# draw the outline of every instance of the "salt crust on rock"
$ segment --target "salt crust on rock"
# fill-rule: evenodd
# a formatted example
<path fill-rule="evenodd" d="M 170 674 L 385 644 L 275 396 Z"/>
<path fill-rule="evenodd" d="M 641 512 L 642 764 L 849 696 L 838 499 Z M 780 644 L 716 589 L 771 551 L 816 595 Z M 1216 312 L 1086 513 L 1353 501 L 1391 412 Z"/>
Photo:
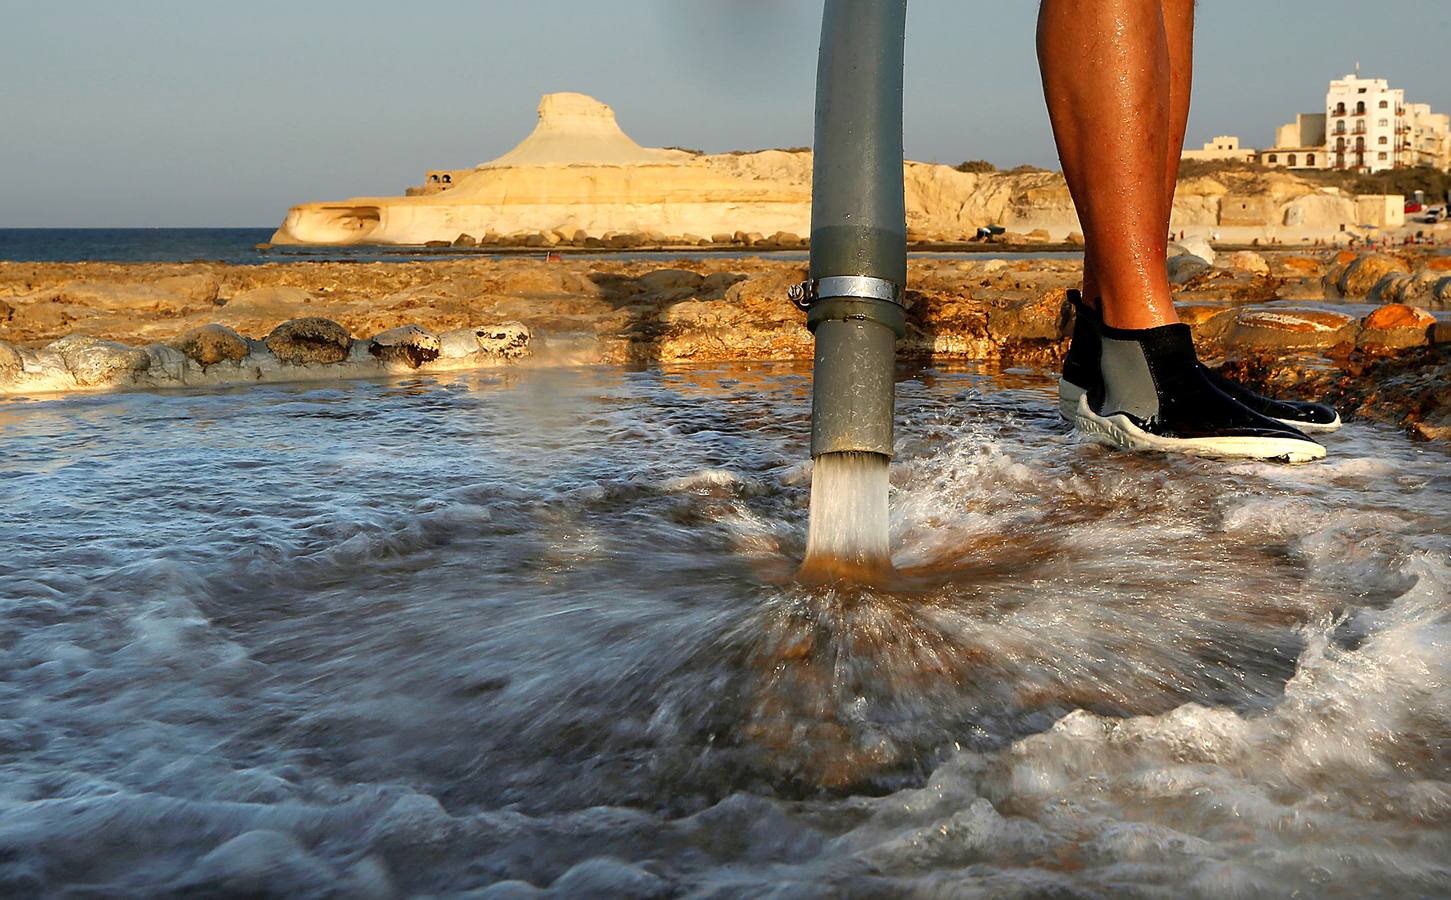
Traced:
<path fill-rule="evenodd" d="M 150 357 L 144 351 L 116 343 L 82 335 L 72 335 L 52 343 L 46 349 L 60 356 L 66 369 L 79 386 L 97 386 L 128 380 L 134 373 L 145 371 L 150 365 Z"/>
<path fill-rule="evenodd" d="M 416 325 L 411 324 L 387 330 L 374 336 L 369 343 L 368 350 L 375 357 L 386 362 L 400 362 L 413 369 L 440 356 L 440 340 L 437 336 Z"/>
<path fill-rule="evenodd" d="M 532 352 L 532 332 L 516 322 L 454 330 L 450 339 L 452 354 L 445 358 L 440 352 L 441 339 L 416 326 L 393 329 L 367 341 L 351 342 L 344 358 L 329 362 L 341 348 L 336 334 L 346 332 L 336 323 L 320 320 L 294 320 L 283 325 L 306 324 L 283 332 L 291 338 L 317 334 L 328 340 L 299 339 L 327 348 L 319 354 L 315 346 L 298 348 L 295 341 L 250 341 L 219 325 L 205 326 L 194 331 L 220 337 L 229 355 L 235 352 L 238 340 L 247 352 L 239 358 L 214 353 L 204 341 L 180 339 L 176 342 L 210 362 L 206 363 L 175 346 L 155 342 L 141 349 L 82 335 L 71 335 L 38 350 L 17 348 L 0 341 L 0 395 L 44 394 L 113 389 L 155 388 L 269 382 L 310 381 L 373 377 L 389 372 L 397 361 L 424 372 L 447 372 L 499 366 L 525 358 Z M 293 355 L 282 360 L 270 349 L 275 344 Z M 296 361 L 310 353 L 313 361 Z"/>

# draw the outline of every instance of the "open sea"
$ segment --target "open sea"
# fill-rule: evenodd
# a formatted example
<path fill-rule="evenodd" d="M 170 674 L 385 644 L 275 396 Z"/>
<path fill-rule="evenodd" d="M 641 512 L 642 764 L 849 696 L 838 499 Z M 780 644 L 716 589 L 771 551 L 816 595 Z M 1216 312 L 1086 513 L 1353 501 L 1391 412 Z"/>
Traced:
<path fill-rule="evenodd" d="M 0 262 L 71 262 L 90 261 L 132 263 L 209 261 L 243 265 L 300 261 L 397 262 L 481 256 L 500 258 L 505 256 L 544 255 L 543 250 L 508 250 L 501 252 L 463 248 L 433 248 L 389 245 L 257 247 L 270 241 L 274 228 L 44 228 L 0 229 Z M 656 251 L 642 250 L 590 252 L 561 248 L 561 252 L 578 256 L 661 261 L 710 255 L 747 255 L 806 260 L 807 251 L 749 251 L 739 247 Z M 976 250 L 914 253 L 915 258 L 975 258 L 989 252 L 995 258 L 1011 259 L 1077 257 L 1074 251 L 1040 250 L 1025 252 L 993 252 L 996 248 L 986 246 Z"/>

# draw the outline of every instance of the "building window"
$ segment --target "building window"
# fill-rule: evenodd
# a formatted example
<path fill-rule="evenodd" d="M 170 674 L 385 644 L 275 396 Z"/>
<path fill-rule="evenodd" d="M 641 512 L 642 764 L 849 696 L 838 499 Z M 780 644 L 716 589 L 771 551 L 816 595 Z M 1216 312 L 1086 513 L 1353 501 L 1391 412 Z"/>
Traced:
<path fill-rule="evenodd" d="M 451 183 L 451 176 L 447 174 L 444 174 L 441 179 L 443 183 Z"/>
<path fill-rule="evenodd" d="M 1268 158 L 1269 162 L 1273 163 L 1277 162 L 1277 154 L 1270 154 Z"/>
<path fill-rule="evenodd" d="M 1388 140 L 1386 136 L 1380 136 L 1377 142 L 1381 145 L 1384 145 L 1388 143 Z"/>
<path fill-rule="evenodd" d="M 1387 119 L 1380 119 L 1377 124 L 1381 127 L 1386 127 L 1390 124 Z"/>
<path fill-rule="evenodd" d="M 1356 107 L 1355 111 L 1356 115 L 1363 115 L 1366 111 L 1365 101 L 1358 101 Z"/>
<path fill-rule="evenodd" d="M 1378 160 L 1385 160 L 1388 158 L 1386 152 L 1383 151 L 1378 153 Z"/>
<path fill-rule="evenodd" d="M 1306 155 L 1306 166 L 1315 166 L 1315 155 L 1312 153 Z"/>
<path fill-rule="evenodd" d="M 1289 154 L 1288 159 L 1288 165 L 1291 167 L 1295 167 L 1297 164 L 1297 154 Z"/>
<path fill-rule="evenodd" d="M 1388 108 L 1388 100 L 1382 99 L 1379 103 L 1379 108 L 1384 109 Z"/>

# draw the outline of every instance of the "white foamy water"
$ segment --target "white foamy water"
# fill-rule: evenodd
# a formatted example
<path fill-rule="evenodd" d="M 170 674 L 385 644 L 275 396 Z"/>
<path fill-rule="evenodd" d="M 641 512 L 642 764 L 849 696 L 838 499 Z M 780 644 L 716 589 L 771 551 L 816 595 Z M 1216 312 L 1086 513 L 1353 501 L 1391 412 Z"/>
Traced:
<path fill-rule="evenodd" d="M 870 589 L 795 583 L 808 536 L 807 370 L 737 367 L 487 373 L 454 379 L 0 403 L 0 895 L 9 896 L 696 896 L 1404 897 L 1446 895 L 1451 879 L 1451 484 L 1445 450 L 1359 423 L 1327 438 L 1329 463 L 1294 467 L 1127 455 L 1076 442 L 1057 421 L 1050 378 L 928 371 L 902 382 L 889 530 L 896 576 Z"/>
<path fill-rule="evenodd" d="M 817 572 L 826 577 L 832 574 L 882 573 L 890 568 L 888 495 L 889 491 L 889 458 L 875 453 L 830 453 L 818 457 L 813 464 L 807 545 L 803 570 Z"/>

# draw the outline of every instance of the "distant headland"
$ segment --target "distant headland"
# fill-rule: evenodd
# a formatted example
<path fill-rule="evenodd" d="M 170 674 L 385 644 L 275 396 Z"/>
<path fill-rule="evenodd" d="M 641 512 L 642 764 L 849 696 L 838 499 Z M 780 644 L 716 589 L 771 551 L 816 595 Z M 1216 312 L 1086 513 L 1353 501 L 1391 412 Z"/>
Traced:
<path fill-rule="evenodd" d="M 470 169 L 428 169 L 423 185 L 408 189 L 405 195 L 304 203 L 291 208 L 271 241 L 277 244 L 423 244 L 628 247 L 650 244 L 799 246 L 809 231 L 812 154 L 805 149 L 709 154 L 675 148 L 643 148 L 621 129 L 610 106 L 582 93 L 554 93 L 540 99 L 536 129 L 506 154 Z M 1224 171 L 1181 180 L 1174 213 L 1174 228 L 1220 232 L 1224 240 L 1347 241 L 1358 227 L 1393 228 L 1404 224 L 1399 198 L 1358 196 L 1279 170 L 1256 172 Z M 1041 170 L 971 171 L 933 163 L 905 163 L 909 237 L 915 241 L 964 241 L 986 226 L 999 226 L 1007 243 L 1074 242 L 1080 229 L 1062 175 Z"/>

